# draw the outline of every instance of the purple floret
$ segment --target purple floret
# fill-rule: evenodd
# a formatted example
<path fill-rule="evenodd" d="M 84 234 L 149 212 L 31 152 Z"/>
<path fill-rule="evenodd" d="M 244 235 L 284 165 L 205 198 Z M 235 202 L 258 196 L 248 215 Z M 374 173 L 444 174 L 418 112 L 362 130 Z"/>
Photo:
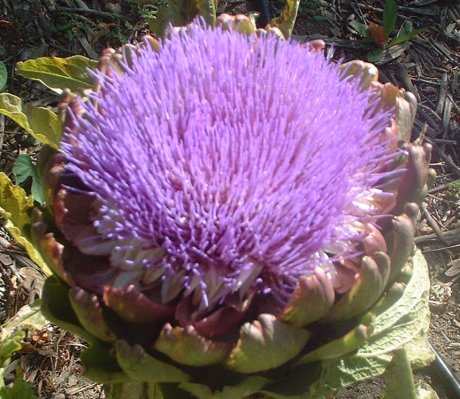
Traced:
<path fill-rule="evenodd" d="M 240 297 L 256 292 L 265 292 L 284 302 L 292 291 L 299 276 L 309 274 L 323 262 L 327 248 L 341 242 L 353 243 L 360 235 L 349 225 L 360 217 L 358 202 L 369 197 L 381 178 L 382 168 L 391 158 L 383 131 L 390 124 L 391 112 L 374 112 L 379 100 L 369 92 L 360 92 L 358 80 L 344 80 L 338 66 L 319 53 L 269 35 L 259 38 L 197 25 L 173 34 L 164 41 L 160 53 L 144 48 L 124 74 L 99 75 L 102 91 L 93 95 L 98 107 L 85 103 L 86 116 L 75 120 L 77 131 L 64 134 L 62 149 L 69 161 L 69 166 L 93 192 L 101 204 L 94 223 L 100 235 L 112 243 L 111 260 L 114 267 L 129 270 L 145 269 L 142 285 L 162 283 L 161 295 L 164 303 L 173 300 L 178 294 L 193 295 L 193 301 L 203 307 L 217 304 L 229 295 L 239 293 Z"/>

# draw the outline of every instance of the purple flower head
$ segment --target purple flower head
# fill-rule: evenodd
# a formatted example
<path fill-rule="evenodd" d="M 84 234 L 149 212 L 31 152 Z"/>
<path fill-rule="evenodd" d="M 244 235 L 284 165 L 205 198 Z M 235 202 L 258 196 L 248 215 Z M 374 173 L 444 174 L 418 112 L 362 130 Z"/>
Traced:
<path fill-rule="evenodd" d="M 88 102 L 81 104 L 85 112 L 84 117 L 74 115 L 74 127 L 64 134 L 62 148 L 69 172 L 78 176 L 97 204 L 91 215 L 95 234 L 74 240 L 80 251 L 89 255 L 108 255 L 112 267 L 124 272 L 130 284 L 155 293 L 159 303 L 167 304 L 187 297 L 196 309 L 213 309 L 235 297 L 241 301 L 257 296 L 269 297 L 280 306 L 288 301 L 299 278 L 322 268 L 329 278 L 334 278 L 334 263 L 337 259 L 357 256 L 362 250 L 359 243 L 366 234 L 359 226 L 376 221 L 382 210 L 371 201 L 380 193 L 379 185 L 388 165 L 394 158 L 393 144 L 384 132 L 391 122 L 392 112 L 380 110 L 378 96 L 359 87 L 359 79 L 346 79 L 339 65 L 325 58 L 321 53 L 292 42 L 283 41 L 272 35 L 249 36 L 197 24 L 169 35 L 158 52 L 146 47 L 124 66 L 124 73 L 98 74 L 101 90 Z"/>

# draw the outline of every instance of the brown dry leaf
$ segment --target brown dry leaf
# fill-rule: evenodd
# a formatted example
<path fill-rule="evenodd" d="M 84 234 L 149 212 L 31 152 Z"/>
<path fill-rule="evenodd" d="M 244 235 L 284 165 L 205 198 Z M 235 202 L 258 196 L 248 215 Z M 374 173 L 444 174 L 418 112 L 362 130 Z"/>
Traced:
<path fill-rule="evenodd" d="M 370 22 L 368 27 L 371 37 L 377 46 L 383 48 L 388 41 L 388 37 L 386 35 L 384 31 L 384 27 L 375 23 Z"/>

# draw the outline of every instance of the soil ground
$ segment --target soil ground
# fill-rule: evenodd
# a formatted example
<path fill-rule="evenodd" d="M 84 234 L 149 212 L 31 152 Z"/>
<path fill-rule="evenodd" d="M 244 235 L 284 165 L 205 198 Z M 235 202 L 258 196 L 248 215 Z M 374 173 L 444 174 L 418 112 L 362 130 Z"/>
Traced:
<path fill-rule="evenodd" d="M 425 202 L 416 241 L 428 260 L 432 286 L 430 299 L 432 319 L 429 335 L 431 343 L 455 375 L 460 379 L 460 233 L 459 210 L 460 192 L 450 184 L 460 178 L 460 88 L 458 82 L 460 59 L 460 4 L 456 1 L 418 0 L 399 1 L 397 28 L 409 23 L 424 30 L 415 37 L 386 49 L 379 48 L 380 39 L 365 41 L 353 27 L 355 22 L 382 25 L 384 1 L 320 0 L 302 0 L 294 35 L 294 39 L 304 41 L 321 38 L 333 49 L 335 58 L 347 60 L 370 57 L 375 61 L 377 52 L 382 49 L 381 58 L 377 60 L 381 81 L 393 83 L 414 93 L 419 102 L 414 135 L 434 146 L 432 166 L 437 172 L 438 177 Z M 14 69 L 16 62 L 42 56 L 67 56 L 80 54 L 96 59 L 103 48 L 137 40 L 149 30 L 144 20 L 155 11 L 154 7 L 138 7 L 125 0 L 0 0 L 0 59 L 8 67 L 8 82 L 4 90 L 22 97 L 27 102 L 36 105 L 56 107 L 57 98 L 42 86 L 16 76 Z M 7 382 L 12 379 L 16 365 L 23 367 L 25 379 L 33 384 L 39 398 L 64 399 L 94 399 L 103 397 L 101 387 L 82 378 L 78 355 L 84 349 L 85 343 L 51 325 L 46 330 L 30 332 L 25 345 L 15 358 L 6 375 Z M 39 296 L 43 277 L 40 271 L 14 243 L 4 230 L 0 230 L 0 324 L 14 315 L 23 304 L 30 303 Z M 38 145 L 27 134 L 4 118 L 0 116 L 0 169 L 13 178 L 12 167 L 17 156 L 25 153 L 35 157 Z M 382 380 L 377 380 L 351 387 L 336 397 L 341 398 L 378 398 L 383 386 Z M 445 384 L 428 368 L 419 373 L 419 378 L 432 383 L 441 399 L 454 399 Z M 220 1 L 219 11 L 239 12 L 244 5 L 241 1 Z M 270 11 L 276 16 L 282 6 L 282 1 L 270 1 Z"/>

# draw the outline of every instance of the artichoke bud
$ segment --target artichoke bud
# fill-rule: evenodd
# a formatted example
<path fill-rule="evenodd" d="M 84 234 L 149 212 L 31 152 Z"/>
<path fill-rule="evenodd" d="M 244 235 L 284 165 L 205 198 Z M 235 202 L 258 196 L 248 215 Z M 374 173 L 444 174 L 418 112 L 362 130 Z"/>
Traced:
<path fill-rule="evenodd" d="M 45 151 L 40 163 L 49 208 L 45 215 L 35 211 L 32 229 L 33 241 L 54 273 L 45 286 L 44 312 L 50 319 L 90 341 L 88 373 L 103 382 L 159 384 L 161 391 L 181 392 L 194 397 L 248 397 L 259 392 L 280 398 L 278 376 L 326 367 L 329 360 L 350 356 L 364 346 L 372 334 L 375 316 L 395 305 L 413 276 L 406 273 L 419 213 L 418 205 L 426 193 L 431 147 L 409 142 L 415 113 L 415 97 L 391 85 L 378 83 L 376 66 L 359 61 L 338 65 L 323 56 L 324 42 L 319 40 L 303 45 L 282 40 L 278 28 L 258 31 L 249 17 L 220 15 L 215 28 L 199 20 L 186 27 L 174 29 L 161 41 L 147 36 L 141 46 L 125 46 L 121 51 L 105 50 L 100 61 L 93 93 L 84 99 L 65 91 L 61 104 L 66 126 L 59 152 Z M 94 353 L 107 354 L 109 366 L 98 360 Z M 315 384 L 298 388 L 306 393 Z"/>

